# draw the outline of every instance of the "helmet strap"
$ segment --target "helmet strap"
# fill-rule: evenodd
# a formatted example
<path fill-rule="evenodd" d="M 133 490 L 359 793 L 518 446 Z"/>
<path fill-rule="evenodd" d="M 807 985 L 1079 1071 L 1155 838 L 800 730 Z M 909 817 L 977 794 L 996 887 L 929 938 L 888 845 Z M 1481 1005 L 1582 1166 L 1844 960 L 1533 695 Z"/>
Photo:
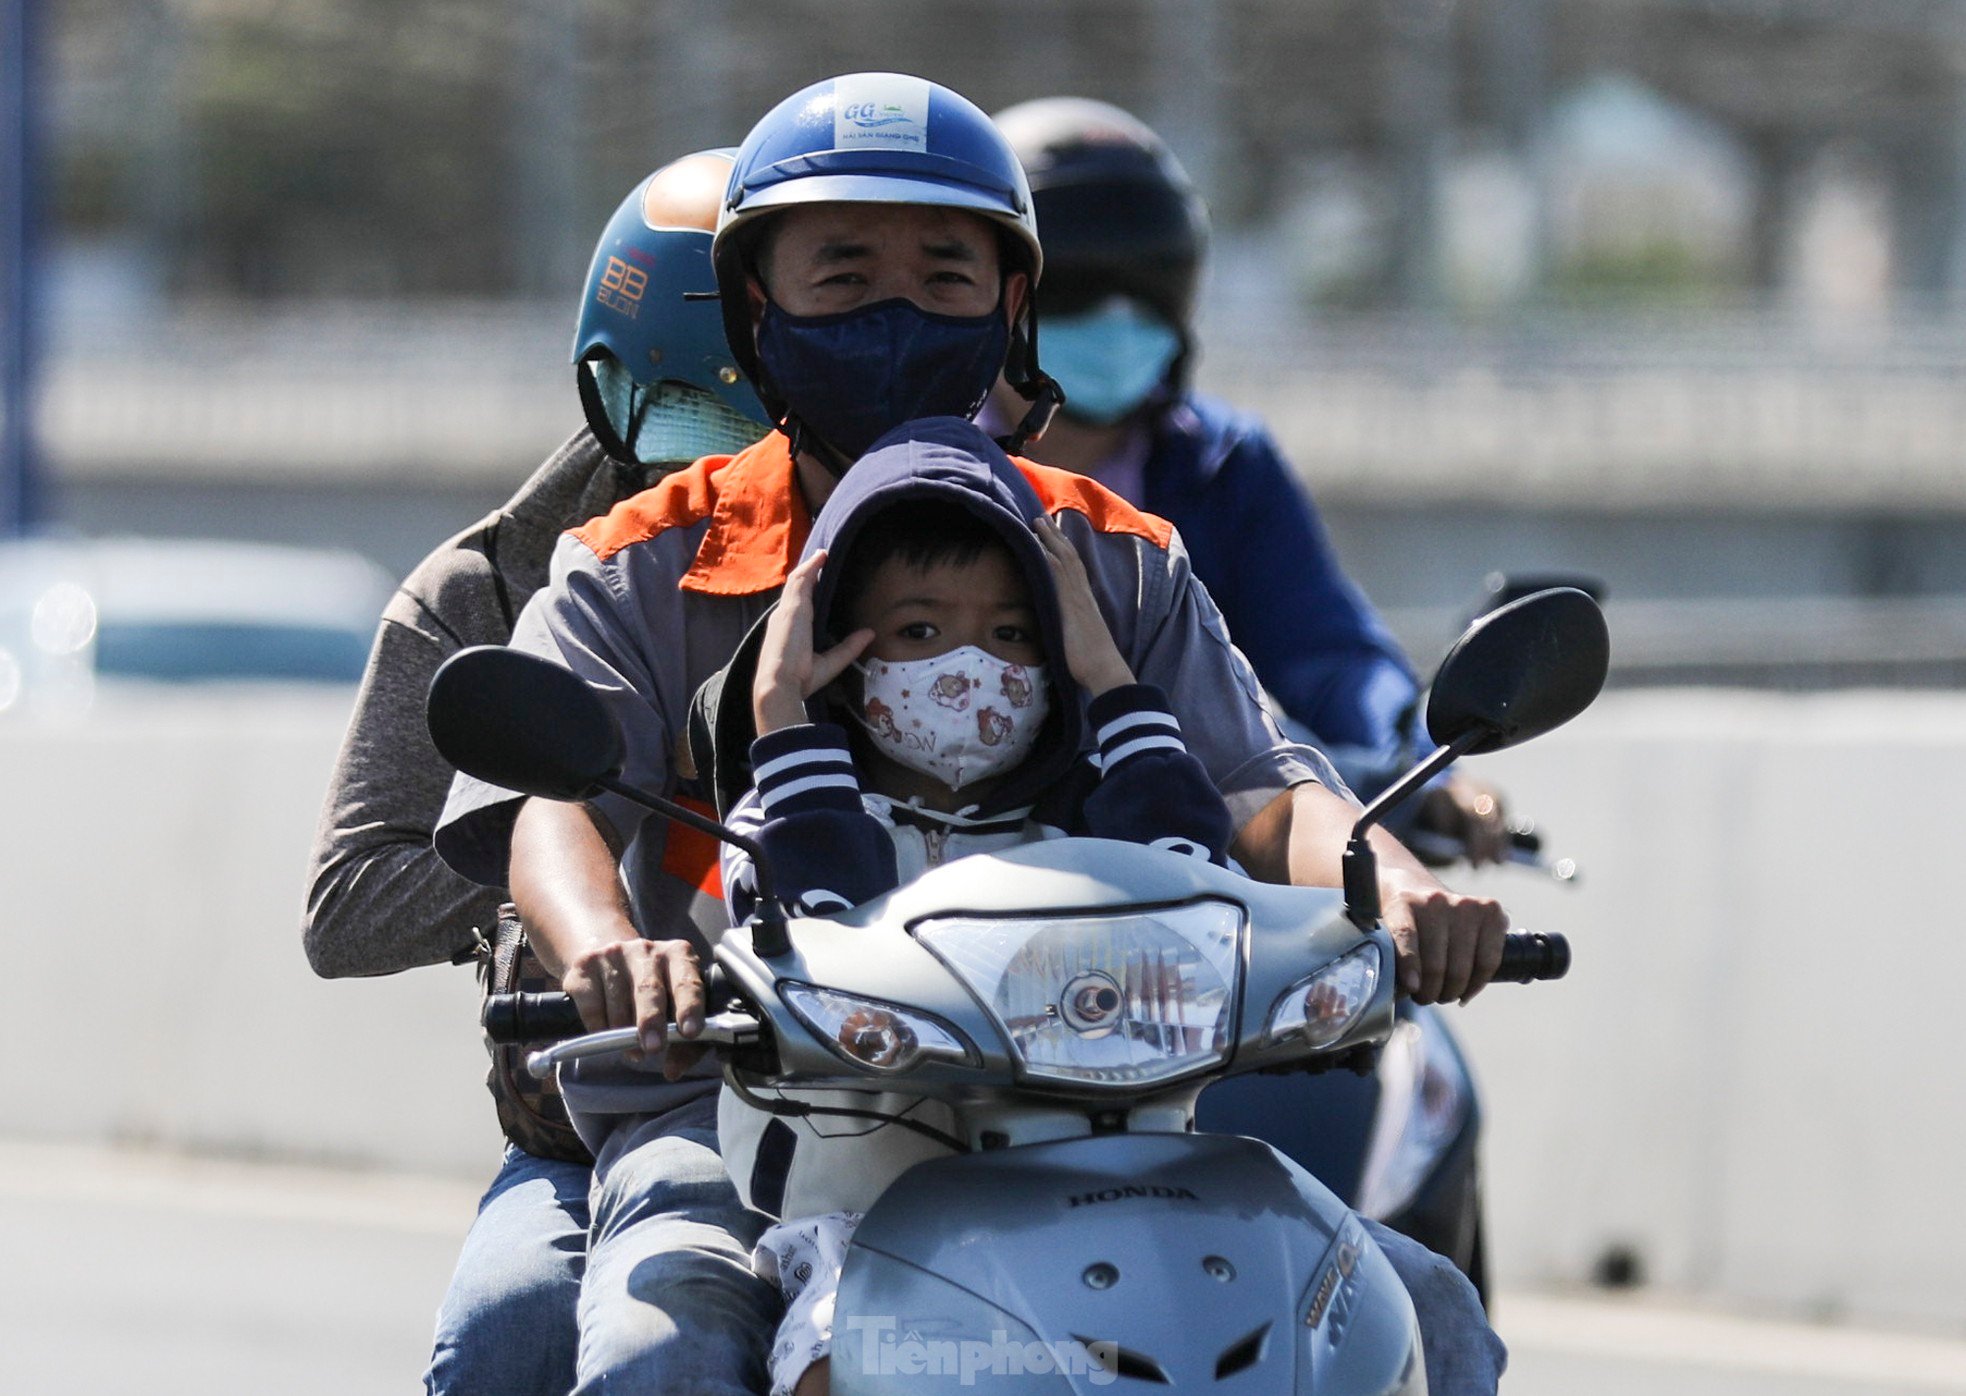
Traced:
<path fill-rule="evenodd" d="M 632 464 L 634 459 L 631 443 L 634 433 L 634 423 L 628 423 L 627 440 L 617 434 L 607 412 L 600 393 L 595 364 L 589 359 L 576 364 L 577 390 L 590 431 L 609 458 L 619 463 Z"/>
<path fill-rule="evenodd" d="M 1055 380 L 1038 367 L 1038 324 L 1031 305 L 1027 304 L 1014 331 L 1004 377 L 1011 388 L 1031 404 L 1011 434 L 997 442 L 1010 455 L 1019 455 L 1031 440 L 1043 434 L 1066 397 Z"/>
<path fill-rule="evenodd" d="M 1012 433 L 998 442 L 1009 455 L 1019 455 L 1030 440 L 1042 434 L 1063 402 L 1064 396 L 1054 379 L 1040 371 L 1035 371 L 1026 383 L 1018 385 L 1020 393 L 1030 388 L 1028 396 L 1031 404 Z"/>
<path fill-rule="evenodd" d="M 810 454 L 838 481 L 852 464 L 852 460 L 809 429 L 797 416 L 788 414 L 778 427 L 789 439 L 791 453 L 795 458 L 802 454 Z"/>

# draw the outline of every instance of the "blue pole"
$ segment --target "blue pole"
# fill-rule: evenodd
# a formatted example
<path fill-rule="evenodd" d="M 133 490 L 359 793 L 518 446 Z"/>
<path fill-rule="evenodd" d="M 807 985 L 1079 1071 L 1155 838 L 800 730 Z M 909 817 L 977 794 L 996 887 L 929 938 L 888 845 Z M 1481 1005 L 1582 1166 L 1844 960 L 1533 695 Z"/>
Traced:
<path fill-rule="evenodd" d="M 37 516 L 37 472 L 31 416 L 36 349 L 34 257 L 37 169 L 35 0 L 0 0 L 0 537 L 24 533 Z"/>

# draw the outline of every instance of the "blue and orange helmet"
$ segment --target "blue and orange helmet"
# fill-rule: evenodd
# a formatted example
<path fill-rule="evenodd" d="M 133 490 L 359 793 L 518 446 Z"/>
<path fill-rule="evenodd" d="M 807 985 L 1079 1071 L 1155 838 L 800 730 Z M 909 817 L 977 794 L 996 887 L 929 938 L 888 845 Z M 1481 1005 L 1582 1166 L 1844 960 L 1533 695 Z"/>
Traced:
<path fill-rule="evenodd" d="M 726 343 L 712 263 L 713 236 L 734 153 L 726 149 L 698 152 L 667 164 L 642 181 L 617 209 L 599 240 L 585 285 L 573 348 L 579 391 L 590 428 L 607 453 L 624 462 L 655 463 L 738 449 L 763 435 L 772 425 Z"/>

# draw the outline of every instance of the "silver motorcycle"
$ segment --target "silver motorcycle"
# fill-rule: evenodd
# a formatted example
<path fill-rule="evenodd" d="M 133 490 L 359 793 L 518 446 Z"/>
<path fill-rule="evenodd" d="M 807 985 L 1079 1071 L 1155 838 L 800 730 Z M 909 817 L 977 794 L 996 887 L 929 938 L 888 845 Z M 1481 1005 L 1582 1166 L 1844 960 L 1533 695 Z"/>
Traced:
<path fill-rule="evenodd" d="M 1194 1132 L 1195 1099 L 1211 1081 L 1246 1072 L 1320 1070 L 1367 1063 L 1395 1031 L 1393 943 L 1381 924 L 1369 828 L 1449 761 L 1521 742 L 1567 721 L 1597 696 L 1609 657 L 1602 613 L 1584 593 L 1559 588 L 1483 616 L 1444 660 L 1428 699 L 1428 729 L 1439 748 L 1362 812 L 1345 854 L 1344 892 L 1266 884 L 1173 853 L 1099 839 L 1064 839 L 960 859 L 856 909 L 826 918 L 786 918 L 758 848 L 730 829 L 618 781 L 620 738 L 580 679 L 544 661 L 492 648 L 456 655 L 432 682 L 431 728 L 440 750 L 463 770 L 527 794 L 574 800 L 607 789 L 747 848 L 758 870 L 761 913 L 716 948 L 721 984 L 700 1040 L 716 1044 L 729 1088 L 774 1113 L 853 1113 L 776 1095 L 777 1088 L 928 1097 L 947 1105 L 958 1125 L 939 1135 L 949 1154 L 913 1166 L 882 1194 L 855 1232 L 837 1297 L 830 1379 L 838 1396 L 958 1392 L 989 1375 L 1062 1395 L 1129 1381 L 1191 1389 L 1229 1382 L 1244 1390 L 1353 1396 L 1425 1393 L 1425 1364 L 1411 1300 L 1354 1211 L 1284 1154 L 1254 1139 Z M 566 1005 L 533 1000 L 491 1004 L 487 1029 L 510 1040 L 542 1040 L 575 1030 Z M 1570 958 L 1562 937 L 1513 934 L 1498 979 L 1558 978 Z M 633 1028 L 572 1037 L 533 1054 L 532 1069 L 634 1046 Z"/>

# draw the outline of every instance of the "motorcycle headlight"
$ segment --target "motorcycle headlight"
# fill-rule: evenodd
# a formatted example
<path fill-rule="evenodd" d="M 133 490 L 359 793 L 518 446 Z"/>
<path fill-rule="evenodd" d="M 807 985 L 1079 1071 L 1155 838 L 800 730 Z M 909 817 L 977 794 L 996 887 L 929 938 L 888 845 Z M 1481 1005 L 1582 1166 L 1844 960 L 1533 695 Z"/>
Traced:
<path fill-rule="evenodd" d="M 978 1054 L 956 1029 L 919 1010 L 792 981 L 781 981 L 776 988 L 781 998 L 808 1029 L 831 1050 L 855 1066 L 881 1072 L 903 1073 L 927 1057 L 963 1063 L 974 1063 Z"/>
<path fill-rule="evenodd" d="M 948 917 L 922 922 L 914 933 L 983 1003 L 1005 1033 L 1026 1077 L 1082 1085 L 1130 1085 L 1172 1079 L 1221 1061 L 1228 1055 L 1241 969 L 1242 908 L 1212 899 L 1178 907 L 1043 919 Z"/>
<path fill-rule="evenodd" d="M 1473 1090 L 1466 1071 L 1436 1013 L 1422 1013 L 1398 1026 L 1386 1045 L 1379 1062 L 1380 1100 L 1361 1181 L 1358 1211 L 1381 1221 L 1406 1209 L 1459 1134 L 1471 1108 Z"/>
<path fill-rule="evenodd" d="M 1377 986 L 1380 970 L 1380 951 L 1376 945 L 1366 944 L 1336 959 L 1313 975 L 1293 985 L 1282 994 L 1273 1007 L 1265 1030 L 1264 1045 L 1270 1045 L 1294 1035 L 1311 1049 L 1322 1049 L 1340 1040 L 1370 1004 Z"/>

